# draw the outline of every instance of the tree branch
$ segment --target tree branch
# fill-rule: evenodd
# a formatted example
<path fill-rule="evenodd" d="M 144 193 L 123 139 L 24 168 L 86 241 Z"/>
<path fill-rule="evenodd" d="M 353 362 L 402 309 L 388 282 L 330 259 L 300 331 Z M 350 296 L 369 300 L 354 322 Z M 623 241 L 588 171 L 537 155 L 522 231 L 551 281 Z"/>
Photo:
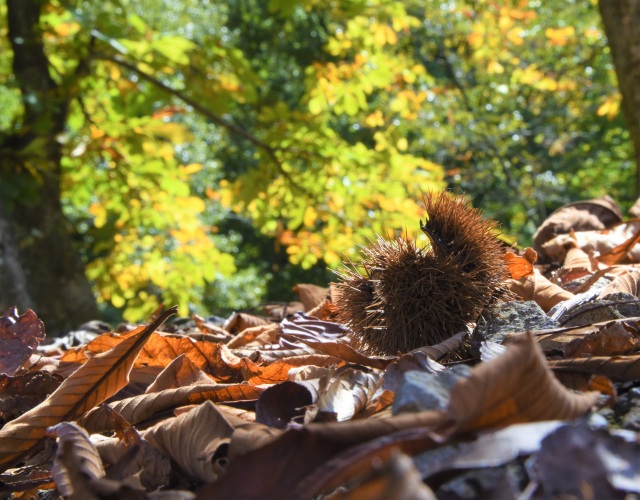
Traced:
<path fill-rule="evenodd" d="M 245 130 L 217 115 L 197 101 L 143 71 L 134 64 L 125 60 L 118 56 L 114 56 L 103 53 L 95 53 L 93 59 L 108 61 L 118 65 L 134 73 L 143 80 L 159 88 L 170 95 L 180 100 L 194 109 L 215 124 L 224 128 L 233 134 L 243 138 L 258 148 L 264 151 L 274 164 L 279 172 L 292 186 L 310 199 L 316 200 L 311 194 L 296 183 L 289 172 L 284 169 L 281 161 L 276 154 L 279 149 L 273 147 L 267 144 Z"/>

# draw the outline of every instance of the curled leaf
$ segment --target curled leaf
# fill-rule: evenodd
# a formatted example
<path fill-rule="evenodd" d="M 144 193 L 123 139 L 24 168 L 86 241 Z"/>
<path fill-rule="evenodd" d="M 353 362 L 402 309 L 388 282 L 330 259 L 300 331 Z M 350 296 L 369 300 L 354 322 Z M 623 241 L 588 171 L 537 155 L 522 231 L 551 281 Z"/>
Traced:
<path fill-rule="evenodd" d="M 73 422 L 62 422 L 47 429 L 47 434 L 57 438 L 58 447 L 53 466 L 52 472 L 58 491 L 65 496 L 78 495 L 79 492 L 75 491 L 73 481 L 68 468 L 69 462 L 76 464 L 78 470 L 72 471 L 90 478 L 98 478 L 104 476 L 105 472 L 99 455 L 89 438 L 86 431 Z M 68 455 L 63 459 L 62 454 Z M 70 453 L 74 457 L 69 457 Z"/>
<path fill-rule="evenodd" d="M 168 456 L 175 462 L 193 479 L 203 482 L 213 482 L 224 469 L 226 462 L 226 453 L 219 453 L 220 448 L 227 446 L 234 429 L 210 401 L 206 401 L 187 413 L 182 414 L 177 417 L 162 422 L 144 432 L 143 436 L 148 442 Z"/>

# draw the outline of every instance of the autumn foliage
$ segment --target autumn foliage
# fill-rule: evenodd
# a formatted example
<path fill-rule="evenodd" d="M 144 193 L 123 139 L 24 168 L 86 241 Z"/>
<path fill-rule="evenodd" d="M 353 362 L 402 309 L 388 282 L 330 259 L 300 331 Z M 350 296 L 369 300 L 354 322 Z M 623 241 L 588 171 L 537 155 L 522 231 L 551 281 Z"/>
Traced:
<path fill-rule="evenodd" d="M 147 326 L 128 326 L 98 335 L 79 346 L 66 345 L 72 338 L 43 343 L 44 326 L 32 311 L 9 310 L 0 319 L 1 384 L 0 477 L 5 491 L 25 495 L 52 489 L 69 498 L 104 498 L 127 495 L 148 499 L 169 491 L 177 498 L 301 498 L 330 495 L 340 498 L 387 498 L 390 490 L 396 498 L 446 498 L 452 483 L 492 469 L 498 475 L 518 469 L 521 478 L 507 488 L 514 496 L 528 489 L 548 497 L 576 494 L 587 483 L 597 497 L 639 492 L 638 483 L 629 480 L 637 471 L 638 444 L 633 436 L 590 425 L 589 414 L 596 411 L 612 420 L 617 398 L 629 398 L 629 388 L 640 381 L 638 273 L 632 251 L 636 232 L 627 241 L 612 241 L 608 252 L 581 250 L 574 234 L 563 264 L 540 266 L 535 251 L 507 252 L 504 257 L 511 276 L 503 282 L 517 302 L 538 304 L 558 326 L 526 332 L 513 329 L 499 343 L 486 338 L 475 360 L 464 331 L 435 344 L 392 356 L 375 356 L 362 351 L 358 338 L 336 319 L 335 289 L 302 284 L 295 287 L 302 301 L 287 311 L 270 309 L 265 315 L 236 314 L 220 326 L 195 315 L 188 323 L 167 321 L 176 311 L 175 307 L 159 313 Z M 505 493 L 505 484 L 493 480 L 476 490 L 477 495 Z M 558 448 L 573 448 L 576 462 L 554 465 Z M 590 243 L 603 234 L 626 234 L 618 226 L 594 231 Z M 522 456 L 536 467 L 522 468 Z M 575 471 L 561 477 L 557 468 Z M 606 264 L 613 253 L 618 264 Z M 621 223 L 634 227 L 634 219 Z"/>

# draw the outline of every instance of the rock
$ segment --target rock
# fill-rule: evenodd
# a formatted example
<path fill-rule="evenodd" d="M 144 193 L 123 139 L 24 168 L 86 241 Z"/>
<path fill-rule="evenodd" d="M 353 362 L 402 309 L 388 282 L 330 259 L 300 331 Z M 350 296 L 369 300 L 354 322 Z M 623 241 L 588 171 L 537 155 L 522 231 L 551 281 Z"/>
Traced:
<path fill-rule="evenodd" d="M 444 410 L 448 405 L 451 390 L 459 379 L 469 377 L 472 369 L 466 365 L 456 365 L 450 369 L 434 374 L 413 370 L 405 373 L 401 384 L 396 392 L 393 405 L 393 414 L 431 410 Z"/>
<path fill-rule="evenodd" d="M 640 299 L 633 295 L 622 293 L 608 295 L 601 299 L 591 301 L 580 305 L 567 311 L 559 318 L 559 322 L 565 327 L 572 326 L 580 326 L 630 317 L 640 316 Z"/>
<path fill-rule="evenodd" d="M 479 357 L 481 344 L 484 340 L 501 344 L 507 334 L 512 333 L 559 328 L 559 323 L 549 318 L 539 305 L 533 301 L 512 301 L 500 303 L 494 307 L 489 315 L 479 319 L 471 338 L 472 353 L 475 357 Z"/>

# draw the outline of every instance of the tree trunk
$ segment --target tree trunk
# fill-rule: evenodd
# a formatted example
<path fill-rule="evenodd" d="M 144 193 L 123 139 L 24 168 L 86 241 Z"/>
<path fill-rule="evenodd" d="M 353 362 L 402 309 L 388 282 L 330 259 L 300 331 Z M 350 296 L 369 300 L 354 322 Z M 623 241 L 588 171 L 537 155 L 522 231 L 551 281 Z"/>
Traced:
<path fill-rule="evenodd" d="M 19 309 L 32 308 L 44 322 L 48 333 L 55 335 L 78 326 L 85 321 L 98 318 L 95 298 L 84 272 L 84 267 L 69 234 L 60 199 L 61 159 L 61 146 L 57 139 L 65 127 L 69 99 L 63 86 L 57 85 L 51 77 L 39 27 L 40 12 L 44 2 L 40 0 L 7 0 L 9 36 L 14 53 L 13 70 L 21 90 L 24 112 L 22 124 L 15 135 L 6 138 L 0 146 L 4 157 L 1 165 L 4 184 L 18 186 L 17 179 L 31 173 L 38 199 L 27 201 L 20 191 L 0 201 L 0 272 L 4 271 L 2 280 L 8 278 L 9 283 L 4 284 L 5 291 L 0 294 L 0 314 L 10 306 L 17 305 Z"/>
<path fill-rule="evenodd" d="M 636 163 L 636 197 L 640 196 L 640 0 L 599 0 L 599 7 L 606 35 L 611 52 L 622 97 L 622 106 L 633 144 Z"/>

